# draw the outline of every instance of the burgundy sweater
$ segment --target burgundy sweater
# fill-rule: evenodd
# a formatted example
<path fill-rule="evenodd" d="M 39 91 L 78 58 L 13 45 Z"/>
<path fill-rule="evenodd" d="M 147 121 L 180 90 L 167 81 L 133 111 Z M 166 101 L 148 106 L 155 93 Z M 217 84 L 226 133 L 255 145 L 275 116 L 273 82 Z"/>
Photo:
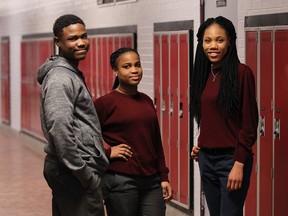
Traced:
<path fill-rule="evenodd" d="M 217 105 L 217 98 L 221 76 L 220 72 L 214 82 L 212 82 L 212 74 L 210 73 L 204 90 L 201 97 L 201 120 L 200 133 L 198 141 L 198 146 L 204 148 L 234 148 L 235 150 L 234 156 L 235 160 L 244 163 L 249 154 L 251 154 L 253 145 L 257 139 L 258 111 L 255 90 L 255 83 L 253 74 L 250 68 L 243 64 L 239 64 L 239 70 L 238 68 L 239 77 L 240 99 L 242 115 L 241 120 L 232 120 L 230 119 L 226 120 L 222 117 Z"/>
<path fill-rule="evenodd" d="M 106 143 L 111 147 L 123 143 L 128 144 L 132 149 L 133 155 L 127 162 L 122 159 L 116 159 L 110 160 L 110 164 L 108 170 L 118 173 L 140 176 L 150 176 L 159 173 L 160 175 L 161 181 L 168 181 L 168 168 L 166 167 L 158 121 L 155 109 L 152 100 L 146 95 L 140 92 L 136 95 L 132 96 L 120 93 L 115 90 L 95 100 L 95 105 L 100 122 L 102 130 L 103 137 Z M 111 149 L 107 148 L 106 153 L 109 157 Z"/>

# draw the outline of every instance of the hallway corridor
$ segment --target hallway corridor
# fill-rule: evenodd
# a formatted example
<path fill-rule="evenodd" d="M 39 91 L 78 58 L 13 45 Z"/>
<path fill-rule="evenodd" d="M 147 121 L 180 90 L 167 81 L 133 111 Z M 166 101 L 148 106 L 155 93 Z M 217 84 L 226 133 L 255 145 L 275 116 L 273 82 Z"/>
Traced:
<path fill-rule="evenodd" d="M 17 133 L 9 128 L 8 126 L 0 124 L 0 216 L 47 216 L 51 215 L 51 194 L 49 189 L 42 174 L 44 153 L 43 150 L 44 144 L 40 146 L 38 141 L 26 135 Z"/>

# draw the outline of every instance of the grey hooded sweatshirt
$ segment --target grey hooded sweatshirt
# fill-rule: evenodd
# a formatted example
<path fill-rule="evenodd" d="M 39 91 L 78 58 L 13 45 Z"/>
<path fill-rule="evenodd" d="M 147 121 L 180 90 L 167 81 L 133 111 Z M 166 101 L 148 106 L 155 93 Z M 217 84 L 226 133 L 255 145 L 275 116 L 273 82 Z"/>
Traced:
<path fill-rule="evenodd" d="M 41 124 L 44 135 L 48 142 L 44 149 L 47 154 L 46 160 L 56 163 L 69 169 L 76 178 L 81 182 L 89 180 L 94 172 L 102 174 L 107 168 L 109 163 L 104 150 L 99 120 L 91 97 L 86 87 L 82 72 L 72 66 L 67 59 L 59 56 L 52 56 L 39 68 L 37 79 L 42 88 L 40 107 Z"/>

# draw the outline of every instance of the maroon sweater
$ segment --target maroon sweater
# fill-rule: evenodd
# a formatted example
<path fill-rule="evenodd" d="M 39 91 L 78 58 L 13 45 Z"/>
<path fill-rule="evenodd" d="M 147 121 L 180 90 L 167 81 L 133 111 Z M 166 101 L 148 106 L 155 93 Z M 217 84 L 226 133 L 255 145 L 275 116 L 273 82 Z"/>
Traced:
<path fill-rule="evenodd" d="M 122 143 L 128 144 L 132 149 L 133 154 L 131 158 L 126 161 L 119 159 L 110 160 L 110 164 L 108 170 L 119 173 L 140 176 L 150 176 L 159 173 L 162 181 L 168 181 L 168 168 L 166 167 L 157 115 L 152 100 L 148 96 L 142 93 L 132 96 L 120 93 L 115 90 L 99 98 L 94 102 L 100 122 L 102 130 L 103 137 L 106 143 L 110 146 L 115 146 Z M 110 148 L 106 149 L 108 156 L 110 155 Z"/>
<path fill-rule="evenodd" d="M 243 64 L 239 64 L 239 70 L 238 68 L 239 77 L 240 99 L 242 115 L 240 121 L 232 120 L 230 119 L 226 120 L 222 117 L 217 105 L 217 98 L 221 76 L 220 72 L 214 82 L 212 82 L 212 76 L 210 72 L 206 85 L 201 98 L 201 120 L 200 133 L 198 141 L 199 148 L 234 148 L 235 150 L 234 156 L 235 160 L 244 163 L 249 154 L 251 154 L 253 145 L 257 139 L 258 111 L 255 90 L 255 83 L 253 74 L 250 68 Z"/>

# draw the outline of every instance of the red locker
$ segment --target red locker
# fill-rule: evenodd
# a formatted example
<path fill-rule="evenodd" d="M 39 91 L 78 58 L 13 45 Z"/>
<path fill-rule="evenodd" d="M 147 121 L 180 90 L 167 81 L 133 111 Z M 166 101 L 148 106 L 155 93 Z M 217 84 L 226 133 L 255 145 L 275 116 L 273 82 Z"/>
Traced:
<path fill-rule="evenodd" d="M 154 95 L 155 95 L 154 99 L 154 103 L 156 110 L 160 126 L 162 128 L 161 122 L 162 124 L 161 107 L 161 88 L 160 71 L 160 54 L 161 56 L 160 49 L 160 36 L 158 35 L 154 35 Z"/>
<path fill-rule="evenodd" d="M 104 95 L 111 91 L 110 90 L 110 88 L 108 91 L 108 83 L 109 77 L 108 73 L 109 65 L 109 58 L 110 56 L 108 52 L 108 45 L 107 41 L 108 41 L 107 37 L 103 37 L 102 40 L 102 49 L 103 47 L 102 54 L 103 52 L 102 60 L 101 64 L 103 64 L 102 67 L 103 85 L 102 90 L 103 88 L 103 90 L 102 94 Z"/>
<path fill-rule="evenodd" d="M 190 200 L 189 201 L 190 179 L 189 166 L 190 160 L 189 135 L 189 94 L 189 46 L 188 33 L 164 32 L 166 33 L 154 34 L 154 88 L 155 100 L 154 100 L 161 128 L 164 152 L 167 164 L 170 170 L 170 182 L 173 189 L 173 200 L 189 208 Z"/>
<path fill-rule="evenodd" d="M 40 103 L 41 87 L 35 78 L 36 76 L 36 74 L 40 66 L 52 55 L 53 55 L 53 44 L 54 46 L 53 40 L 47 40 L 49 39 L 45 40 L 42 40 L 38 42 L 38 48 L 37 46 L 38 54 L 38 58 L 35 70 L 32 74 L 32 75 L 34 78 L 34 88 L 37 90 L 35 91 L 36 109 L 34 114 L 35 122 L 35 133 L 39 136 L 44 138 L 43 133 L 41 128 L 40 111 Z"/>
<path fill-rule="evenodd" d="M 288 170 L 286 157 L 288 138 L 288 111 L 287 95 L 288 89 L 287 83 L 288 81 L 288 62 L 284 52 L 288 49 L 288 30 L 260 30 L 257 32 L 246 32 L 247 58 L 247 65 L 251 64 L 261 66 L 258 70 L 260 82 L 256 84 L 260 90 L 259 107 L 260 111 L 259 140 L 258 154 L 259 168 L 258 185 L 254 184 L 253 175 L 252 182 L 246 202 L 246 215 L 277 216 L 284 216 L 288 211 L 288 189 L 286 189 L 286 184 L 288 177 Z M 251 38 L 256 38 L 257 33 L 259 33 L 260 42 L 257 48 L 257 42 L 253 42 Z M 259 59 L 252 59 L 259 55 Z M 255 188 L 259 189 L 258 193 Z"/>
<path fill-rule="evenodd" d="M 42 138 L 43 134 L 41 129 L 40 114 L 40 98 L 41 90 L 40 86 L 37 82 L 36 78 L 38 69 L 45 61 L 48 57 L 52 55 L 53 44 L 53 40 L 42 39 L 44 40 L 36 40 L 22 41 L 21 46 L 21 109 L 21 129 L 38 137 Z"/>
<path fill-rule="evenodd" d="M 115 78 L 115 75 L 112 70 L 110 66 L 110 61 L 109 63 L 110 56 L 113 52 L 114 50 L 115 52 L 114 45 L 114 39 L 113 37 L 109 37 L 108 40 L 108 56 L 107 69 L 108 83 L 107 87 L 108 85 L 108 91 L 109 93 L 112 89 Z"/>
<path fill-rule="evenodd" d="M 287 214 L 288 210 L 288 190 L 287 186 L 288 178 L 287 154 L 288 150 L 288 102 L 287 98 L 288 86 L 288 64 L 287 57 L 286 53 L 288 49 L 288 30 L 279 30 L 275 32 L 275 87 L 274 126 L 274 193 L 274 210 L 275 216 L 283 216 Z"/>
<path fill-rule="evenodd" d="M 97 86 L 97 97 L 101 96 L 103 95 L 105 90 L 103 88 L 104 83 L 103 66 L 102 60 L 103 58 L 103 47 L 102 38 L 98 37 L 100 38 L 97 38 L 97 47 L 96 51 L 97 57 L 96 55 L 97 61 L 96 72 L 99 86 Z"/>
<path fill-rule="evenodd" d="M 272 216 L 272 181 L 271 170 L 273 166 L 272 162 L 273 152 L 273 126 L 272 122 L 273 114 L 271 107 L 271 102 L 273 98 L 273 48 L 272 31 L 261 31 L 260 34 L 260 100 L 260 144 L 259 149 L 260 157 L 259 184 L 260 184 L 259 188 L 260 192 L 259 200 L 260 204 L 259 211 L 261 216 Z"/>
<path fill-rule="evenodd" d="M 257 149 L 257 145 L 254 145 L 253 149 L 254 155 L 254 161 L 250 182 L 250 187 L 247 196 L 245 204 L 245 211 L 246 215 L 257 215 L 257 168 L 256 170 L 257 162 L 257 156 L 258 158 Z M 258 56 L 257 47 L 257 32 L 255 31 L 248 31 L 250 32 L 246 32 L 246 63 L 252 70 L 254 74 L 255 80 L 256 82 L 257 80 L 257 60 Z"/>
<path fill-rule="evenodd" d="M 80 61 L 79 63 L 79 67 L 80 71 L 82 71 L 84 75 L 86 84 L 90 92 L 91 92 L 92 86 L 91 80 L 93 80 L 92 75 L 92 56 L 93 58 L 91 50 L 93 49 L 91 42 L 91 40 L 89 37 L 90 46 L 89 50 L 84 60 Z"/>
<path fill-rule="evenodd" d="M 170 35 L 170 47 L 169 54 L 170 52 L 169 58 L 170 56 L 169 62 L 170 66 L 169 70 L 170 80 L 169 87 L 170 93 L 169 91 L 170 96 L 169 109 L 170 125 L 169 129 L 170 143 L 170 182 L 173 189 L 173 198 L 179 201 L 179 179 L 178 181 L 179 175 L 179 165 L 178 161 L 179 161 L 178 137 L 179 115 L 178 117 L 179 105 L 178 97 L 179 73 L 179 58 L 178 37 L 177 33 Z"/>
<path fill-rule="evenodd" d="M 97 58 L 96 47 L 96 38 L 91 38 L 90 43 L 90 49 L 89 51 L 91 55 L 91 74 L 90 78 L 91 86 L 90 92 L 93 99 L 94 100 L 96 99 L 97 95 L 97 88 L 98 84 L 97 82 L 98 80 L 96 74 L 96 69 L 97 61 L 96 63 Z"/>
<path fill-rule="evenodd" d="M 162 122 L 162 139 L 166 162 L 170 169 L 170 156 L 169 151 L 170 145 L 169 124 L 170 126 L 169 109 L 169 73 L 168 75 L 169 69 L 169 47 L 168 40 L 169 36 L 167 35 L 162 35 L 161 38 L 161 58 L 160 63 L 162 67 L 161 72 L 162 89 L 161 92 L 161 100 Z M 171 171 L 170 173 L 170 179 L 171 177 Z"/>
<path fill-rule="evenodd" d="M 179 99 L 179 108 L 178 117 L 180 118 L 179 123 L 179 151 L 180 149 L 179 155 L 179 159 L 180 167 L 179 171 L 180 181 L 180 202 L 186 205 L 189 205 L 189 189 L 190 191 L 189 182 L 189 160 L 190 156 L 189 139 L 189 94 L 188 96 L 189 88 L 189 47 L 188 34 L 180 34 L 179 43 L 180 48 L 179 53 L 179 75 L 180 83 L 179 81 L 180 86 L 179 88 L 180 92 Z"/>
<path fill-rule="evenodd" d="M 1 105 L 2 110 L 0 111 L 2 111 L 1 115 L 2 121 L 8 124 L 10 123 L 10 82 L 9 75 L 10 77 L 9 58 L 9 40 L 2 40 L 1 43 L 1 101 L 2 107 Z"/>
<path fill-rule="evenodd" d="M 30 106 L 30 101 L 31 89 L 29 85 L 30 78 L 29 69 L 31 66 L 29 61 L 28 60 L 32 55 L 32 46 L 31 42 L 22 42 L 21 47 L 21 73 L 22 77 L 21 78 L 21 128 L 25 130 L 29 130 L 30 128 L 31 123 Z"/>
<path fill-rule="evenodd" d="M 115 37 L 114 42 L 115 46 L 115 50 L 121 47 L 120 41 L 120 37 Z"/>

